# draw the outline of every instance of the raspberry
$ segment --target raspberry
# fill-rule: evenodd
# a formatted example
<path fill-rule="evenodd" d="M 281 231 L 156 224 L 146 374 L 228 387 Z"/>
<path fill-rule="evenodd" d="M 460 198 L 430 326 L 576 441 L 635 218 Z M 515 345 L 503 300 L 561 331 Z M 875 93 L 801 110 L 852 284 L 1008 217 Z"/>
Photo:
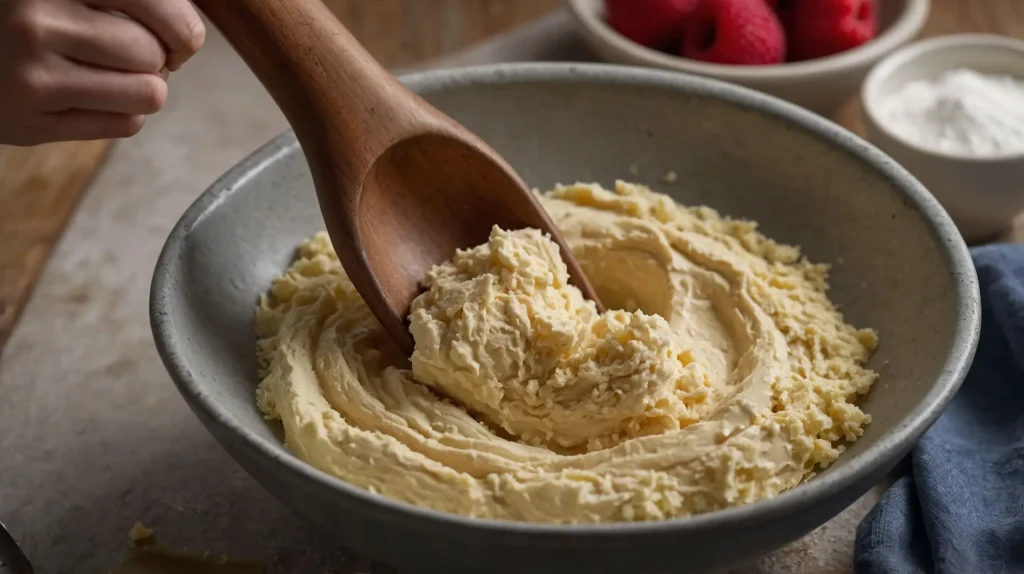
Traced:
<path fill-rule="evenodd" d="M 781 63 L 785 60 L 786 44 L 785 34 L 779 19 L 764 0 L 703 0 L 686 21 L 683 38 L 682 55 L 689 58 L 714 63 L 740 65 L 760 65 Z"/>
<path fill-rule="evenodd" d="M 628 39 L 645 46 L 657 49 L 670 48 L 678 42 L 681 36 L 684 22 L 701 0 L 605 0 L 605 7 L 609 26 Z"/>
<path fill-rule="evenodd" d="M 876 8 L 874 0 L 789 0 L 789 22 L 787 27 L 790 57 L 793 61 L 820 58 L 846 51 L 864 44 L 875 37 L 877 30 Z"/>
<path fill-rule="evenodd" d="M 773 9 L 780 20 L 788 36 L 788 34 L 792 24 L 793 18 L 795 0 L 765 0 L 768 5 Z"/>

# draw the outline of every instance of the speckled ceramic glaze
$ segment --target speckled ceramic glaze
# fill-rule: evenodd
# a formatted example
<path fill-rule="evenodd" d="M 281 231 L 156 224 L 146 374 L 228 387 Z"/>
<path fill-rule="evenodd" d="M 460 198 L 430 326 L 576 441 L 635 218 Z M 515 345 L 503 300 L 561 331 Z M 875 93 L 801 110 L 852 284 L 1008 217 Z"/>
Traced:
<path fill-rule="evenodd" d="M 936 418 L 960 384 L 975 350 L 980 320 L 977 279 L 967 250 L 951 220 L 931 195 L 894 162 L 852 134 L 797 107 L 745 89 L 680 74 L 602 65 L 518 64 L 425 73 L 404 78 L 408 86 L 488 140 L 533 185 L 544 188 L 557 182 L 598 181 L 610 186 L 616 178 L 643 182 L 688 204 L 707 204 L 731 216 L 756 219 L 771 238 L 803 246 L 811 260 L 833 263 L 831 295 L 854 325 L 876 327 L 882 343 L 871 364 L 882 376 L 864 405 L 875 421 L 835 466 L 806 484 L 766 502 L 692 518 L 655 523 L 565 527 L 486 521 L 438 513 L 377 497 L 312 468 L 285 450 L 278 429 L 264 420 L 255 406 L 256 367 L 252 323 L 257 298 L 291 259 L 296 245 L 323 226 L 303 153 L 289 131 L 265 146 L 222 177 L 188 209 L 170 236 L 156 268 L 151 295 L 152 326 L 159 351 L 176 385 L 199 419 L 240 464 L 282 502 L 337 535 L 339 542 L 407 571 L 448 572 L 687 572 L 725 567 L 757 557 L 802 536 L 853 502 L 889 471 Z M 674 184 L 662 182 L 667 171 L 678 174 Z"/>

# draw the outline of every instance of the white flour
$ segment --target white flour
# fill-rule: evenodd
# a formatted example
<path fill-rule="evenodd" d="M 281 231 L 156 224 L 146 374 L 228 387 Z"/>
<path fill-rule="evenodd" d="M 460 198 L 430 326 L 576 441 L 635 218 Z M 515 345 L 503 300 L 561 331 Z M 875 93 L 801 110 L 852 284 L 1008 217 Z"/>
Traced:
<path fill-rule="evenodd" d="M 909 83 L 890 96 L 881 106 L 881 119 L 891 129 L 903 137 L 923 147 L 938 151 L 975 157 L 992 157 L 1024 152 L 1024 82 L 1008 76 L 985 75 L 968 69 L 956 69 L 944 73 L 936 79 Z"/>

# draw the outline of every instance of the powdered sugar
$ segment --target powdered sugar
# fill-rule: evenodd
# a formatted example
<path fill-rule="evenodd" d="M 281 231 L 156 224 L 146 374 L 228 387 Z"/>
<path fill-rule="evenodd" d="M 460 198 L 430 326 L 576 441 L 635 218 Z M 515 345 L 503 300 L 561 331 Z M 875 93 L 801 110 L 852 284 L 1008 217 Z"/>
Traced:
<path fill-rule="evenodd" d="M 1007 76 L 989 75 L 966 69 L 955 69 L 944 73 L 935 79 L 911 82 L 895 92 L 880 107 L 881 118 L 889 128 L 901 136 L 923 147 L 937 151 L 974 157 L 994 157 L 1024 152 L 1024 81 Z"/>

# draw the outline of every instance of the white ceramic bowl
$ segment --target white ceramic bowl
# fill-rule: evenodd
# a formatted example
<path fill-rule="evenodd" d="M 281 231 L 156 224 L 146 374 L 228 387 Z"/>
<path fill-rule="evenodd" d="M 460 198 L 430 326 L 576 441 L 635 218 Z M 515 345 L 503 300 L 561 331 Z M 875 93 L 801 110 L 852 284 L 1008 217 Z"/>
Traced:
<path fill-rule="evenodd" d="M 920 32 L 930 13 L 930 0 L 879 0 L 879 34 L 874 40 L 855 49 L 829 57 L 808 61 L 767 66 L 735 66 L 710 64 L 675 56 L 645 47 L 622 36 L 607 25 L 604 18 L 604 0 L 567 0 L 567 4 L 585 41 L 601 58 L 614 63 L 660 68 L 712 77 L 762 91 L 785 99 L 828 117 L 854 95 L 870 68 L 884 56 L 911 40 Z"/>
<path fill-rule="evenodd" d="M 916 144 L 888 128 L 882 119 L 880 108 L 889 96 L 907 83 L 935 77 L 949 69 L 968 68 L 984 73 L 1003 74 L 1024 79 L 1024 42 L 1001 36 L 978 34 L 965 34 L 934 37 L 908 45 L 881 61 L 868 75 L 862 87 L 862 115 L 868 139 L 909 170 L 936 196 L 953 218 L 965 239 L 971 243 L 989 239 L 1010 227 L 1014 216 L 1024 210 L 1024 153 L 990 158 L 978 158 L 931 150 Z"/>

